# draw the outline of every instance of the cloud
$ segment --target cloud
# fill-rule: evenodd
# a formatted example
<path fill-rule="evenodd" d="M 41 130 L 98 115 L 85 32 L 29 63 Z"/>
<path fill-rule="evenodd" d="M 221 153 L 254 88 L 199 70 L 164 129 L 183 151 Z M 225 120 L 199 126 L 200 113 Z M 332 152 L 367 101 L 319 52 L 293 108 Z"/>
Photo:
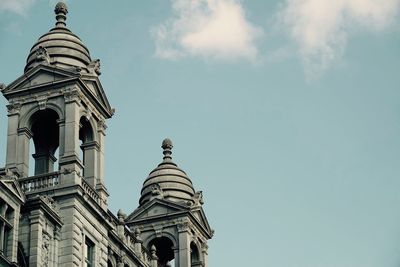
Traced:
<path fill-rule="evenodd" d="M 155 40 L 156 50 L 156 56 L 167 59 L 176 59 L 188 56 L 227 60 L 242 58 L 252 60 L 256 59 L 258 51 L 256 45 L 256 39 L 262 35 L 262 30 L 252 24 L 246 19 L 244 10 L 239 1 L 233 0 L 172 0 L 172 4 L 173 16 L 163 23 L 152 29 L 152 34 Z"/>
<path fill-rule="evenodd" d="M 23 16 L 25 16 L 29 8 L 34 4 L 35 0 L 0 0 L 0 12 L 3 11 L 5 11 L 17 14 Z"/>
<path fill-rule="evenodd" d="M 306 74 L 313 75 L 317 72 L 328 68 L 333 61 L 340 57 L 345 47 L 350 33 L 358 28 L 362 28 L 373 31 L 381 31 L 393 22 L 399 13 L 400 0 L 286 0 L 279 15 L 280 21 L 288 31 L 290 36 L 297 44 L 306 69 Z"/>

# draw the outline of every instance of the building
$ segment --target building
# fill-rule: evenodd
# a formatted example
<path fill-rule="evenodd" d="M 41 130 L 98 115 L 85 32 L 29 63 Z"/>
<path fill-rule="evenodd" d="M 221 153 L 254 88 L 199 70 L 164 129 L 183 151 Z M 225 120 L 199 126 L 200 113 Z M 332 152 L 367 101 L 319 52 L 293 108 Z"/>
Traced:
<path fill-rule="evenodd" d="M 56 26 L 39 38 L 30 51 L 23 74 L 9 85 L 0 87 L 2 93 L 8 101 L 8 121 L 6 163 L 0 171 L 0 266 L 119 266 L 163 267 L 173 264 L 177 267 L 207 266 L 207 242 L 213 234 L 202 207 L 202 193 L 194 190 L 191 180 L 172 160 L 172 143 L 168 138 L 162 142 L 163 161 L 152 171 L 144 182 L 138 207 L 132 207 L 133 212 L 127 216 L 120 210 L 116 216 L 108 209 L 108 194 L 103 170 L 105 159 L 104 143 L 106 128 L 106 120 L 111 118 L 114 112 L 99 79 L 100 73 L 100 60 L 92 60 L 88 50 L 79 37 L 72 33 L 66 26 L 67 6 L 60 2 L 55 6 Z M 30 153 L 34 159 L 34 166 L 29 166 Z M 33 176 L 28 175 L 30 167 L 34 172 Z M 29 151 L 31 141 L 35 151 Z"/>

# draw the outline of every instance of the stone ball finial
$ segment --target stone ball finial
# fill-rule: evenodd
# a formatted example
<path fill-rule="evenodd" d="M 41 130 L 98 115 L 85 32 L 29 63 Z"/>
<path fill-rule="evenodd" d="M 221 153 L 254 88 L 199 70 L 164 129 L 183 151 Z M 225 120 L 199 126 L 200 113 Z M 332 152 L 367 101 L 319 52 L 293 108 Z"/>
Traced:
<path fill-rule="evenodd" d="M 126 217 L 126 214 L 121 210 L 123 209 L 119 209 L 117 213 L 117 216 L 120 221 L 124 221 Z"/>
<path fill-rule="evenodd" d="M 162 143 L 162 146 L 161 146 L 164 150 L 168 149 L 172 149 L 173 148 L 173 144 L 171 140 L 172 139 L 166 138 L 165 138 Z"/>
<path fill-rule="evenodd" d="M 65 2 L 58 2 L 55 7 L 55 10 L 54 10 L 56 14 L 61 13 L 67 14 L 68 12 L 68 8 Z"/>
<path fill-rule="evenodd" d="M 65 27 L 66 25 L 65 20 L 66 22 L 66 16 L 68 12 L 68 8 L 66 4 L 63 2 L 58 2 L 55 7 L 54 11 L 56 15 L 56 21 L 57 19 L 56 26 L 57 27 Z"/>

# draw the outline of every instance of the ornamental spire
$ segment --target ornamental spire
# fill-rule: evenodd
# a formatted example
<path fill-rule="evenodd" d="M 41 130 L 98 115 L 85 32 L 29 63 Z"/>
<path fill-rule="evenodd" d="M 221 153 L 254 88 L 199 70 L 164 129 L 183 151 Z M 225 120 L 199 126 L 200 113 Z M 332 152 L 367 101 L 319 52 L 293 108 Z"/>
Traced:
<path fill-rule="evenodd" d="M 54 11 L 56 15 L 56 27 L 60 28 L 64 28 L 66 27 L 66 23 L 65 22 L 67 18 L 68 9 L 66 4 L 63 2 L 58 2 L 55 7 L 55 9 Z"/>
<path fill-rule="evenodd" d="M 171 156 L 172 152 L 173 145 L 172 141 L 168 138 L 165 138 L 162 143 L 163 153 L 164 157 L 163 158 L 163 162 L 171 162 L 172 158 Z"/>

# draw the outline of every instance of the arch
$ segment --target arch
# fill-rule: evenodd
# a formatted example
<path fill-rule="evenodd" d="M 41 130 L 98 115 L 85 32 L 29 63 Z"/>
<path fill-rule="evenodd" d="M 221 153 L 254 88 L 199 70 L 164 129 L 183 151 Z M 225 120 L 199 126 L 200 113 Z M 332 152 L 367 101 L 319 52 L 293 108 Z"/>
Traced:
<path fill-rule="evenodd" d="M 21 128 L 26 128 L 31 129 L 32 123 L 31 119 L 33 114 L 34 114 L 38 111 L 43 110 L 52 110 L 57 113 L 60 120 L 64 120 L 64 113 L 62 109 L 57 105 L 52 103 L 47 103 L 45 109 L 40 109 L 38 104 L 32 107 L 20 118 L 18 127 Z"/>
<path fill-rule="evenodd" d="M 194 241 L 193 240 L 190 244 L 190 258 L 191 266 L 197 266 L 200 262 L 201 261 L 200 252 L 197 245 L 196 245 Z"/>
<path fill-rule="evenodd" d="M 60 138 L 60 129 L 58 124 L 59 116 L 57 112 L 52 109 L 44 109 L 42 110 L 38 110 L 32 114 L 29 119 L 29 129 L 32 134 L 32 138 L 35 150 L 35 153 L 32 155 L 35 160 L 35 166 L 34 173 L 35 175 L 53 172 L 54 164 L 57 160 L 55 153 L 59 146 Z"/>
<path fill-rule="evenodd" d="M 117 265 L 114 265 L 110 259 L 107 261 L 107 267 L 114 267 Z"/>
<path fill-rule="evenodd" d="M 92 123 L 84 116 L 82 116 L 79 121 L 80 125 L 79 134 L 79 138 L 82 142 L 84 144 L 95 140 L 95 136 Z"/>
<path fill-rule="evenodd" d="M 158 266 L 161 267 L 165 267 L 170 266 L 169 264 L 175 259 L 174 244 L 172 240 L 165 236 L 161 236 L 163 237 L 157 237 L 151 240 L 148 244 L 148 249 L 150 250 L 153 245 L 155 246 L 156 250 L 156 254 L 158 258 Z"/>
<path fill-rule="evenodd" d="M 87 118 L 86 116 L 81 116 L 79 123 L 79 138 L 81 142 L 80 160 L 82 161 L 84 167 L 83 170 L 83 175 L 94 188 L 97 182 L 96 181 L 96 163 L 97 157 L 96 159 L 97 142 L 95 142 L 95 133 L 92 126 L 91 122 Z"/>
<path fill-rule="evenodd" d="M 158 237 L 165 237 L 169 238 L 172 242 L 174 247 L 177 248 L 178 246 L 178 242 L 173 234 L 165 231 L 163 231 L 161 235 L 156 235 L 156 233 L 154 233 L 147 238 L 144 242 L 144 246 L 147 248 L 150 248 L 151 246 L 150 244 L 152 240 Z"/>

